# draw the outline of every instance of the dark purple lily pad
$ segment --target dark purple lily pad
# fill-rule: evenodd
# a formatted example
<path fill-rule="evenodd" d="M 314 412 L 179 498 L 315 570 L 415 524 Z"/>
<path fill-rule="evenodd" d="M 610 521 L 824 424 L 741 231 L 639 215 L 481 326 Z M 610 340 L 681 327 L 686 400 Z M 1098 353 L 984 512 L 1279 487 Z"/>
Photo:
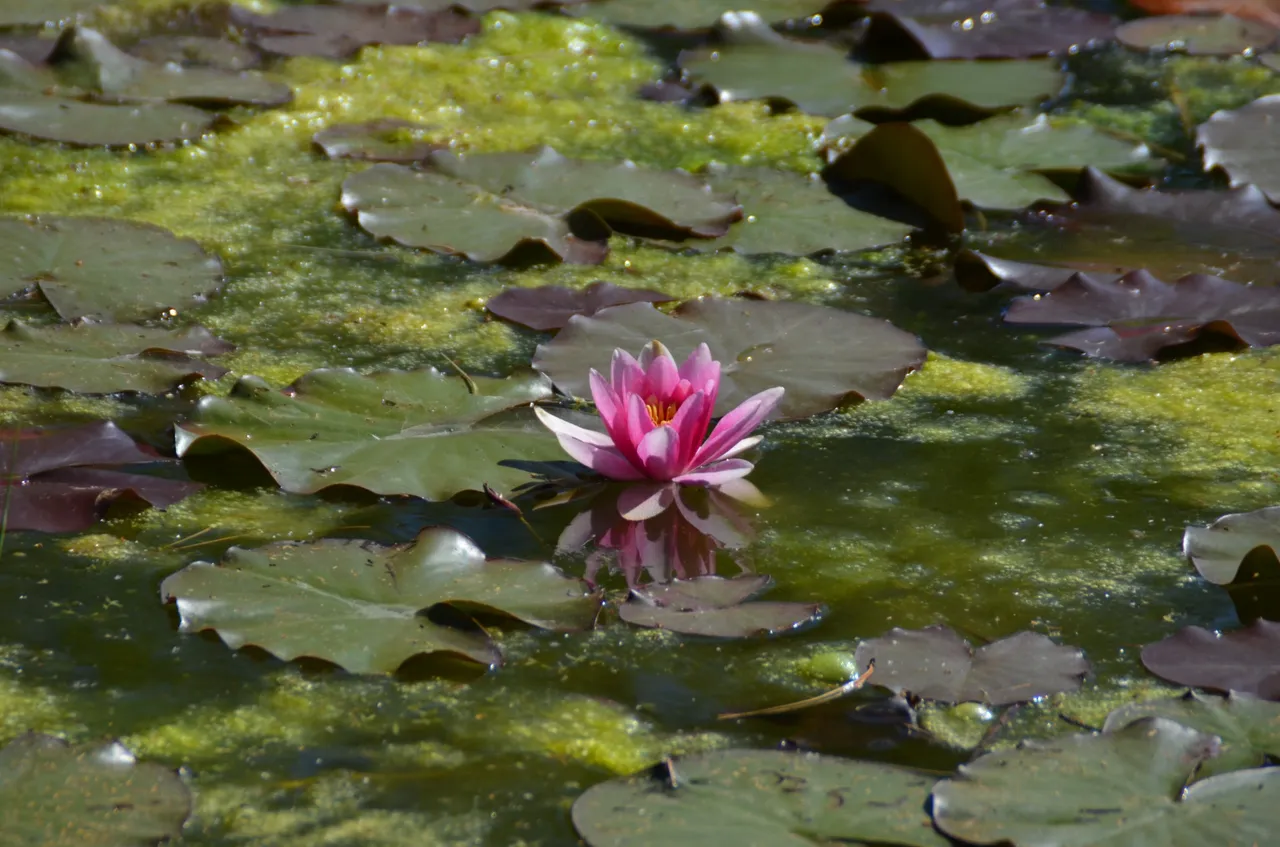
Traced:
<path fill-rule="evenodd" d="M 1025 58 L 1054 54 L 1065 54 L 1098 43 L 1110 40 L 1119 21 L 1114 17 L 1063 6 L 1047 6 L 1037 0 L 872 0 L 866 8 L 873 13 L 863 44 L 879 59 L 931 58 L 936 59 Z"/>
<path fill-rule="evenodd" d="M 777 602 L 752 602 L 734 606 L 687 611 L 654 605 L 634 596 L 620 607 L 619 616 L 623 621 L 640 627 L 667 630 L 684 634 L 717 638 L 747 638 L 761 636 L 775 636 L 817 623 L 826 611 L 821 604 Z"/>
<path fill-rule="evenodd" d="M 64 532 L 83 530 L 119 506 L 147 506 L 166 507 L 203 488 L 201 484 L 131 472 L 118 466 L 160 462 L 160 457 L 154 450 L 139 445 L 112 423 L 102 422 L 66 429 L 0 430 L 0 511 L 5 512 L 7 529 Z"/>
<path fill-rule="evenodd" d="M 954 270 L 957 280 L 962 287 L 970 291 L 987 291 L 1000 285 L 1026 291 L 1050 291 L 1063 285 L 1079 272 L 1078 269 L 1036 264 L 1005 259 L 970 250 L 964 250 L 957 255 Z M 1094 274 L 1093 278 L 1105 281 L 1113 281 L 1120 278 L 1119 274 L 1107 276 Z"/>
<path fill-rule="evenodd" d="M 652 339 L 662 339 L 680 361 L 701 342 L 708 343 L 712 356 L 722 363 L 722 379 L 715 414 L 724 414 L 755 393 L 777 386 L 787 389 L 777 414 L 790 420 L 824 412 L 855 398 L 875 400 L 890 398 L 908 373 L 921 365 L 927 353 L 916 337 L 883 321 L 837 309 L 791 302 L 768 302 L 706 298 L 685 302 L 669 315 L 643 303 L 612 307 L 590 317 L 574 317 L 555 339 L 537 348 L 534 364 L 568 395 L 590 397 L 587 375 L 591 367 L 606 373 L 614 348 L 638 351 Z"/>
<path fill-rule="evenodd" d="M 1280 623 L 1259 619 L 1246 628 L 1220 634 L 1195 626 L 1188 627 L 1163 640 L 1143 647 L 1141 656 L 1144 666 L 1154 674 L 1177 684 L 1223 691 L 1236 691 L 1271 700 L 1280 700 Z"/>
<path fill-rule="evenodd" d="M 726 15 L 740 15 L 748 8 L 766 24 L 780 24 L 793 21 L 821 21 L 824 25 L 835 28 L 853 23 L 864 16 L 863 5 L 859 0 L 756 0 L 746 3 L 741 0 L 598 0 L 574 10 L 578 14 L 614 25 L 643 30 L 676 31 L 704 34 L 723 21 Z"/>
<path fill-rule="evenodd" d="M 8 50 L 26 62 L 36 65 L 44 64 L 52 54 L 58 41 L 54 38 L 25 35 L 0 35 L 0 50 Z"/>
<path fill-rule="evenodd" d="M 505 290 L 486 302 L 486 309 L 494 315 L 536 330 L 556 330 L 565 327 L 574 315 L 591 316 L 608 307 L 639 302 L 657 303 L 670 302 L 676 298 L 655 290 L 621 287 L 597 280 L 581 291 L 560 286 L 543 286 L 535 288 L 513 288 Z"/>
<path fill-rule="evenodd" d="M 1080 649 L 1056 644 L 1042 634 L 1023 632 L 974 649 L 949 627 L 933 626 L 920 630 L 893 629 L 884 636 L 861 643 L 855 654 L 855 665 L 861 669 L 875 659 L 875 671 L 868 683 L 896 690 L 904 690 L 921 697 L 948 702 L 979 701 L 993 706 L 1023 702 L 1045 695 L 1078 689 L 1090 666 Z"/>
<path fill-rule="evenodd" d="M 1138 19 L 1126 22 L 1116 32 L 1117 39 L 1128 47 L 1139 50 L 1184 52 L 1193 55 L 1213 55 L 1224 56 L 1264 50 L 1274 44 L 1278 36 L 1277 29 L 1256 21 L 1244 20 L 1228 14 L 1219 16 L 1201 15 L 1165 15 Z"/>
<path fill-rule="evenodd" d="M 396 5 L 380 5 L 323 5 L 286 7 L 271 15 L 260 15 L 237 6 L 232 7 L 230 17 L 233 24 L 244 29 L 248 40 L 264 52 L 290 56 L 311 55 L 338 59 L 350 56 L 363 46 L 376 44 L 409 45 L 427 42 L 456 43 L 480 31 L 480 21 L 474 17 L 451 8 L 435 12 L 424 12 Z"/>
<path fill-rule="evenodd" d="M 1239 109 L 1217 112 L 1196 130 L 1196 143 L 1203 151 L 1205 169 L 1220 168 L 1226 172 L 1232 186 L 1251 184 L 1262 190 L 1272 202 L 1280 202 L 1280 169 L 1277 165 L 1276 151 L 1280 149 L 1280 95 L 1271 95 L 1259 99 Z"/>
<path fill-rule="evenodd" d="M 1090 356 L 1138 363 L 1156 358 L 1164 350 L 1200 340 L 1221 340 L 1236 346 L 1266 347 L 1280 342 L 1280 288 L 1251 288 L 1206 275 L 1190 275 L 1168 285 L 1145 271 L 1134 271 L 1115 282 L 1100 282 L 1080 273 L 1050 293 L 1015 299 L 1005 314 L 1005 322 L 1021 324 L 1072 324 L 1090 328 L 1051 338 L 1044 343 L 1078 350 Z"/>
<path fill-rule="evenodd" d="M 446 143 L 417 141 L 415 135 L 429 131 L 429 127 L 397 119 L 381 119 L 357 124 L 335 124 L 313 135 L 313 142 L 331 159 L 339 159 L 406 164 L 426 160 L 431 153 L 446 148 Z"/>

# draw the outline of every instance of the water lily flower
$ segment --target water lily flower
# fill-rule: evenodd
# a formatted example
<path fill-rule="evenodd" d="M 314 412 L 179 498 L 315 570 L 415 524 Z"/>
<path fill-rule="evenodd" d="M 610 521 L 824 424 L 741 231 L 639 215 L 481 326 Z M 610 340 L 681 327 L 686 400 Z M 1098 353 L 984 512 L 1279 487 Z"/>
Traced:
<path fill-rule="evenodd" d="M 755 394 L 720 419 L 708 435 L 722 370 L 704 342 L 679 367 L 668 349 L 656 340 L 645 346 L 638 359 L 620 349 L 614 350 L 609 381 L 593 368 L 590 373 L 591 393 L 606 430 L 605 434 L 580 427 L 535 408 L 540 421 L 554 433 L 563 449 L 573 458 L 607 478 L 624 481 L 651 480 L 696 485 L 716 485 L 745 476 L 753 469 L 752 463 L 738 457 L 762 439 L 749 434 L 771 414 L 785 391 L 780 386 Z"/>

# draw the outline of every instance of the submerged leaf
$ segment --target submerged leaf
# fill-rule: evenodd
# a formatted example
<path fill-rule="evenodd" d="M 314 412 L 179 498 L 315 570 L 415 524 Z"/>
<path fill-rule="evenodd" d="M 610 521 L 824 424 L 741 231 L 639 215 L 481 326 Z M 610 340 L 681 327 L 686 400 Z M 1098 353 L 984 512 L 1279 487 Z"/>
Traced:
<path fill-rule="evenodd" d="M 489 300 L 485 308 L 494 315 L 537 330 L 555 330 L 565 327 L 574 315 L 591 316 L 607 307 L 639 302 L 660 303 L 677 299 L 656 290 L 621 287 L 597 280 L 581 291 L 553 285 L 534 288 L 509 288 Z"/>
<path fill-rule="evenodd" d="M 230 548 L 219 565 L 199 561 L 166 578 L 160 587 L 163 601 L 176 602 L 184 633 L 212 629 L 234 650 L 249 643 L 286 660 L 309 657 L 326 660 L 354 673 L 392 673 L 414 655 L 448 652 L 482 664 L 498 664 L 502 654 L 482 629 L 464 630 L 437 624 L 422 613 L 439 603 L 503 614 L 549 630 L 576 630 L 591 626 L 601 598 L 549 564 L 512 560 L 488 560 L 469 538 L 447 528 L 427 528 L 410 544 L 387 546 L 356 539 L 324 539 L 313 542 L 280 542 L 255 549 Z"/>
<path fill-rule="evenodd" d="M 172 770 L 156 763 L 140 762 L 119 742 L 95 743 L 72 748 L 60 738 L 28 731 L 0 749 L 0 806 L 6 810 L 3 825 L 6 847 L 45 847 L 74 844 L 78 847 L 144 847 L 179 837 L 192 807 L 191 795 L 180 776 Z"/>
<path fill-rule="evenodd" d="M 865 667 L 874 659 L 876 671 L 869 683 L 897 690 L 903 690 L 920 697 L 947 702 L 977 701 L 992 705 L 1003 705 L 1031 700 L 1041 696 L 1077 689 L 1091 668 L 1080 649 L 1056 644 L 1039 633 L 1022 632 L 974 649 L 951 629 L 939 625 L 918 630 L 891 629 L 885 636 L 860 643 L 855 654 L 855 666 Z"/>
<path fill-rule="evenodd" d="M 176 237 L 168 231 L 149 224 L 107 218 L 42 216 L 32 218 L 0 217 L 0 299 L 36 288 L 65 321 L 83 318 L 118 321 L 151 319 L 167 312 L 171 316 L 204 299 L 221 287 L 223 268 L 218 258 L 205 252 L 194 240 Z"/>
<path fill-rule="evenodd" d="M 1141 656 L 1144 667 L 1158 676 L 1181 685 L 1240 692 L 1271 700 L 1280 700 L 1280 624 L 1260 619 L 1245 628 L 1221 634 L 1195 626 L 1187 627 L 1162 641 L 1144 646 Z"/>
<path fill-rule="evenodd" d="M 927 353 L 916 337 L 883 321 L 837 309 L 791 302 L 761 302 L 704 298 L 684 303 L 668 316 L 645 303 L 611 307 L 592 317 L 575 317 L 553 340 L 537 348 L 534 366 L 548 374 L 562 391 L 578 397 L 590 397 L 587 376 L 591 367 L 606 373 L 614 349 L 639 350 L 652 339 L 662 339 L 680 361 L 700 343 L 707 343 L 713 357 L 724 364 L 715 414 L 724 414 L 755 393 L 777 386 L 787 389 L 778 409 L 781 418 L 801 418 L 832 409 L 852 398 L 886 399 L 894 393 L 908 372 L 921 366 Z"/>
<path fill-rule="evenodd" d="M 949 843 L 931 827 L 924 807 L 935 778 L 900 766 L 803 753 L 762 750 L 726 750 L 678 758 L 633 776 L 597 784 L 578 798 L 572 809 L 573 824 L 581 837 L 592 847 L 703 847 L 710 844 L 797 846 L 840 842 L 945 847 Z"/>
<path fill-rule="evenodd" d="M 1280 158 L 1275 151 L 1280 150 L 1280 95 L 1272 95 L 1258 99 L 1240 109 L 1217 112 L 1196 130 L 1196 143 L 1203 151 L 1205 169 L 1221 168 L 1229 176 L 1231 185 L 1253 184 L 1263 191 L 1273 203 L 1280 202 Z"/>
<path fill-rule="evenodd" d="M 416 371 L 380 371 L 365 376 L 350 370 L 326 369 L 309 372 L 283 391 L 274 391 L 257 377 L 242 377 L 227 398 L 203 397 L 191 418 L 176 427 L 178 455 L 225 448 L 232 443 L 252 453 L 287 492 L 312 493 L 337 485 L 357 486 L 379 495 L 409 495 L 431 500 L 446 499 L 463 490 L 480 490 L 486 484 L 505 497 L 530 475 L 504 463 L 513 460 L 549 460 L 563 457 L 555 438 L 533 421 L 487 420 L 501 412 L 551 396 L 550 387 L 542 377 L 474 378 L 475 394 L 465 379 L 445 376 L 430 368 Z"/>

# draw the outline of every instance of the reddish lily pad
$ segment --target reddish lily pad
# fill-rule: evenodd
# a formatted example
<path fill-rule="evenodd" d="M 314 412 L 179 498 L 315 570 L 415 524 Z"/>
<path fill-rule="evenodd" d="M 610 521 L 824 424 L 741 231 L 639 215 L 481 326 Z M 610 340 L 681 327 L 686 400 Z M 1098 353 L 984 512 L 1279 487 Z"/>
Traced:
<path fill-rule="evenodd" d="M 392 673 L 413 656 L 447 652 L 488 666 L 500 662 L 501 654 L 484 630 L 462 630 L 433 622 L 423 612 L 439 604 L 506 615 L 542 628 L 567 631 L 591 627 L 598 610 L 601 596 L 547 563 L 490 559 L 467 537 L 447 528 L 427 528 L 410 544 L 386 546 L 358 539 L 324 539 L 313 542 L 280 542 L 256 549 L 230 548 L 219 565 L 199 561 L 166 578 L 160 587 L 163 601 L 176 602 L 184 633 L 213 629 L 233 650 L 250 643 L 286 660 L 309 657 L 326 660 L 354 673 Z"/>
<path fill-rule="evenodd" d="M 220 378 L 226 370 L 197 357 L 219 355 L 235 348 L 200 327 L 180 331 L 149 328 L 125 324 L 83 324 L 39 328 L 12 321 L 0 335 L 0 382 L 99 394 L 126 392 L 161 393 L 198 378 Z"/>
<path fill-rule="evenodd" d="M 193 304 L 202 302 L 221 286 L 223 270 L 219 259 L 203 250 L 194 240 L 176 237 L 168 231 L 149 224 L 107 218 L 43 216 L 30 218 L 0 217 L 0 299 L 35 289 L 50 303 L 64 320 L 85 319 L 128 321 L 175 315 Z"/>
<path fill-rule="evenodd" d="M 363 46 L 376 44 L 409 45 L 426 42 L 457 43 L 480 30 L 480 22 L 472 16 L 450 8 L 428 13 L 397 5 L 318 5 L 286 7 L 270 15 L 259 15 L 238 6 L 231 6 L 230 18 L 233 24 L 244 29 L 248 40 L 264 52 L 290 56 L 318 56 L 338 59 L 352 55 Z"/>
<path fill-rule="evenodd" d="M 1148 361 L 1167 349 L 1212 336 L 1236 345 L 1262 347 L 1280 343 L 1280 289 L 1248 287 L 1206 275 L 1190 275 L 1168 285 L 1145 271 L 1134 271 L 1115 282 L 1100 282 L 1081 274 L 1047 294 L 1015 299 L 1004 316 L 1007 322 L 1023 324 L 1073 324 L 1090 328 L 1047 339 L 1046 343 L 1078 350 L 1090 356 L 1133 362 Z"/>
<path fill-rule="evenodd" d="M 869 683 L 897 690 L 904 690 L 920 697 L 948 702 L 978 701 L 993 705 L 1003 705 L 1031 700 L 1041 696 L 1078 689 L 1090 666 L 1079 649 L 1060 645 L 1037 633 L 1023 632 L 974 649 L 951 629 L 939 625 L 919 630 L 892 629 L 885 636 L 860 643 L 854 661 L 857 667 L 866 667 L 874 658 L 876 666 Z"/>
<path fill-rule="evenodd" d="M 1199 847 L 1206 844 L 1262 845 L 1274 830 L 1275 806 L 1280 800 L 1280 769 L 1269 768 L 1239 771 L 1203 780 L 1184 790 L 1200 762 L 1218 754 L 1218 739 L 1162 718 L 1145 718 L 1116 731 L 1097 735 L 1075 735 L 1044 742 L 1023 742 L 1017 748 L 991 753 L 961 767 L 958 776 L 940 781 L 933 790 L 933 820 L 942 832 L 963 842 L 1014 846 L 1123 844 L 1130 847 Z"/>
<path fill-rule="evenodd" d="M 574 315 L 591 316 L 607 307 L 639 302 L 662 303 L 677 299 L 656 290 L 621 287 L 597 280 L 581 291 L 560 286 L 543 286 L 535 288 L 509 288 L 486 302 L 486 309 L 494 315 L 537 330 L 556 330 L 565 327 Z"/>
<path fill-rule="evenodd" d="M 1113 17 L 1064 6 L 1047 6 L 1037 0 L 873 0 L 866 6 L 873 14 L 863 43 L 876 57 L 945 59 L 1024 58 L 1054 54 L 1066 54 L 1111 39 L 1119 20 Z"/>
<path fill-rule="evenodd" d="M 1193 55 L 1217 55 L 1224 56 L 1265 50 L 1277 40 L 1278 34 L 1276 29 L 1266 24 L 1242 19 L 1228 14 L 1220 16 L 1190 15 L 1168 15 L 1138 19 L 1127 22 L 1116 31 L 1117 40 L 1129 47 L 1140 50 L 1184 52 Z"/>
<path fill-rule="evenodd" d="M 420 141 L 415 138 L 423 132 L 430 131 L 430 127 L 396 119 L 381 119 L 357 124 L 335 124 L 313 135 L 313 142 L 331 159 L 341 159 L 408 164 L 425 160 L 431 153 L 446 147 L 443 143 Z"/>
<path fill-rule="evenodd" d="M 6 847 L 49 847 L 74 844 L 78 847 L 146 847 L 179 838 L 193 805 L 190 792 L 176 771 L 156 763 L 140 762 L 120 742 L 94 743 L 73 748 L 60 738 L 28 731 L 0 749 L 0 807 L 5 808 L 4 831 Z"/>
<path fill-rule="evenodd" d="M 1196 130 L 1196 143 L 1203 150 L 1205 169 L 1220 168 L 1226 172 L 1232 186 L 1252 184 L 1261 189 L 1274 204 L 1280 202 L 1280 140 L 1280 95 L 1272 95 L 1256 100 L 1240 109 L 1217 112 Z"/>
<path fill-rule="evenodd" d="M 1005 259 L 970 250 L 965 250 L 957 254 L 954 271 L 958 282 L 966 290 L 978 292 L 987 291 L 1001 285 L 1026 291 L 1051 291 L 1065 284 L 1079 272 L 1076 268 L 1036 264 Z M 1108 276 L 1094 274 L 1093 278 L 1108 282 L 1118 280 L 1122 274 L 1115 274 Z"/>
<path fill-rule="evenodd" d="M 680 361 L 702 342 L 708 343 L 712 356 L 723 364 L 716 414 L 724 414 L 749 397 L 768 388 L 782 386 L 787 390 L 778 408 L 781 417 L 795 420 L 832 409 L 851 399 L 888 399 L 897 389 L 908 372 L 921 366 L 927 352 L 915 337 L 885 322 L 842 310 L 791 302 L 765 302 L 706 298 L 687 302 L 668 315 L 645 303 L 607 308 L 592 317 L 576 317 L 551 341 L 538 347 L 533 365 L 550 376 L 560 390 L 577 397 L 590 397 L 586 376 L 591 367 L 606 373 L 614 348 L 638 350 L 653 339 L 662 339 Z"/>
<path fill-rule="evenodd" d="M 1133 0 L 1133 5 L 1153 15 L 1192 14 L 1230 14 L 1280 28 L 1280 13 L 1274 5 L 1273 0 Z"/>
<path fill-rule="evenodd" d="M 38 530 L 48 532 L 82 531 L 120 504 L 167 507 L 204 487 L 199 484 L 122 470 L 118 466 L 157 462 L 161 459 L 155 451 L 137 444 L 112 423 L 103 422 L 72 428 L 0 431 L 0 511 L 5 514 L 7 530 Z"/>
<path fill-rule="evenodd" d="M 1185 628 L 1162 641 L 1144 646 L 1141 656 L 1144 666 L 1154 674 L 1177 684 L 1223 691 L 1237 691 L 1270 700 L 1280 700 L 1280 623 L 1259 619 L 1246 628 L 1220 634 L 1195 626 Z"/>

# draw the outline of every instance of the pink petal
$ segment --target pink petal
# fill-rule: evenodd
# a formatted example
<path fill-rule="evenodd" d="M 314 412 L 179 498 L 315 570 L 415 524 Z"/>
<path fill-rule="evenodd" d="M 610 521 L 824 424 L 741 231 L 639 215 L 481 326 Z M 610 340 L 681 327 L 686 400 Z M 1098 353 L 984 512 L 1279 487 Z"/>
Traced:
<path fill-rule="evenodd" d="M 651 397 L 664 404 L 671 402 L 676 389 L 680 381 L 678 370 L 674 360 L 668 356 L 660 356 L 655 358 L 646 373 L 646 386 L 643 393 L 646 401 Z"/>
<path fill-rule="evenodd" d="M 729 459 L 701 467 L 696 470 L 674 477 L 673 481 L 685 485 L 717 486 L 733 480 L 739 479 L 750 473 L 753 468 L 753 464 L 741 459 Z"/>
<path fill-rule="evenodd" d="M 653 340 L 643 348 L 638 360 L 640 367 L 647 372 L 655 361 L 660 358 L 672 359 L 674 365 L 674 360 L 668 348 L 659 341 Z"/>
<path fill-rule="evenodd" d="M 535 406 L 535 413 L 543 424 L 555 434 L 561 448 L 575 460 L 606 477 L 618 480 L 638 480 L 644 477 L 613 444 L 612 440 L 606 435 L 582 428 L 557 418 Z"/>
<path fill-rule="evenodd" d="M 558 437 L 565 436 L 590 445 L 602 447 L 613 447 L 614 443 L 612 438 L 607 434 L 587 429 L 555 417 L 536 405 L 534 411 L 540 422 L 550 430 Z"/>
<path fill-rule="evenodd" d="M 693 467 L 692 461 L 694 456 L 705 437 L 711 411 L 702 392 L 698 392 L 687 399 L 680 407 L 668 425 L 678 433 L 682 449 L 679 458 L 679 469 L 685 469 Z"/>
<path fill-rule="evenodd" d="M 637 448 L 642 438 L 655 428 L 644 402 L 638 394 L 632 394 L 625 397 L 626 407 L 626 426 L 629 446 Z"/>
<path fill-rule="evenodd" d="M 783 387 L 775 387 L 752 396 L 722 418 L 694 457 L 694 466 L 702 466 L 721 458 L 743 439 L 773 412 L 784 393 Z"/>
<path fill-rule="evenodd" d="M 620 492 L 616 504 L 617 511 L 622 518 L 628 521 L 643 521 L 656 517 L 666 511 L 675 499 L 674 485 L 666 483 L 658 484 L 640 484 L 629 486 Z"/>
<path fill-rule="evenodd" d="M 589 383 L 593 400 L 601 417 L 607 428 L 612 432 L 612 423 L 618 415 L 621 408 L 621 401 L 618 395 L 611 386 L 597 370 L 591 369 L 589 373 Z"/>
<path fill-rule="evenodd" d="M 645 471 L 645 475 L 654 480 L 671 480 L 682 468 L 679 463 L 680 437 L 676 430 L 668 425 L 655 428 L 645 435 L 637 447 L 637 452 Z"/>
<path fill-rule="evenodd" d="M 718 383 L 720 374 L 720 364 L 712 358 L 709 348 L 706 343 L 700 343 L 679 368 L 679 374 L 681 378 L 688 381 L 693 385 L 695 390 L 702 390 L 707 382 L 713 380 Z"/>
<path fill-rule="evenodd" d="M 643 388 L 644 370 L 633 356 L 621 349 L 615 349 L 611 361 L 611 386 L 619 398 L 625 398 L 629 393 L 633 393 Z"/>

